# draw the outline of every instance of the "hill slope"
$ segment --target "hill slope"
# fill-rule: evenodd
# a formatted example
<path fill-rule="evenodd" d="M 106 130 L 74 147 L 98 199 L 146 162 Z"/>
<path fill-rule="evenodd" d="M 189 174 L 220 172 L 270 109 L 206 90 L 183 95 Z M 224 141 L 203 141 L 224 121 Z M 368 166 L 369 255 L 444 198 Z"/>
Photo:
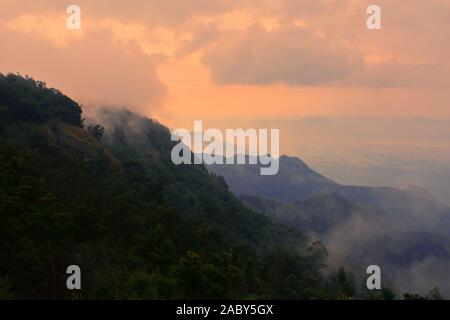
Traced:
<path fill-rule="evenodd" d="M 285 223 L 305 232 L 309 232 L 324 243 L 330 250 L 330 264 L 347 264 L 354 270 L 363 271 L 368 265 L 375 264 L 381 266 L 385 276 L 405 291 L 409 290 L 426 292 L 436 285 L 440 286 L 446 295 L 450 295 L 449 271 L 445 266 L 450 265 L 450 209 L 441 203 L 425 190 L 419 187 L 411 187 L 405 190 L 341 185 L 313 171 L 300 159 L 284 156 L 280 157 L 280 173 L 274 176 L 260 176 L 257 166 L 244 165 L 226 166 L 212 165 L 209 169 L 224 176 L 230 187 L 246 205 L 278 221 Z"/>
<path fill-rule="evenodd" d="M 228 189 L 221 178 L 211 174 L 202 166 L 174 166 L 170 160 L 171 141 L 168 130 L 160 124 L 125 111 L 103 112 L 100 117 L 106 128 L 103 139 L 101 127 L 84 127 L 79 105 L 55 89 L 48 89 L 43 83 L 13 75 L 0 75 L 0 298 L 165 298 L 332 298 L 342 293 L 337 285 L 332 287 L 320 272 L 327 251 L 318 242 L 310 247 L 305 236 L 243 206 Z M 82 291 L 72 292 L 66 289 L 66 267 L 75 264 L 82 269 Z"/>

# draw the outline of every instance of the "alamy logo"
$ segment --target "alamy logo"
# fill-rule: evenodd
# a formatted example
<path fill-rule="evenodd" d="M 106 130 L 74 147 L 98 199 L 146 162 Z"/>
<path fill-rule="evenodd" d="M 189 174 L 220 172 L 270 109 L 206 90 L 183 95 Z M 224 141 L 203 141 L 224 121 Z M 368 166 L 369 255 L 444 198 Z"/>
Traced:
<path fill-rule="evenodd" d="M 70 5 L 69 7 L 68 5 L 66 12 L 71 15 L 67 18 L 66 23 L 66 25 L 67 29 L 72 30 L 80 30 L 81 28 L 81 10 L 79 6 L 77 5 Z"/>
<path fill-rule="evenodd" d="M 70 275 L 67 279 L 66 284 L 66 285 L 69 290 L 75 290 L 73 289 L 80 290 L 81 288 L 81 270 L 79 266 L 75 265 L 71 265 L 67 267 L 66 273 Z"/>
<path fill-rule="evenodd" d="M 203 132 L 203 125 L 202 121 L 194 121 L 194 131 L 192 135 L 188 129 L 177 129 L 172 132 L 171 140 L 180 142 L 172 149 L 171 156 L 172 162 L 177 165 L 184 164 L 200 164 L 204 163 L 208 165 L 217 164 L 248 164 L 259 164 L 264 166 L 260 168 L 260 175 L 274 175 L 278 173 L 279 169 L 279 129 L 246 129 L 226 129 L 225 134 L 225 138 L 221 131 L 217 129 L 208 129 Z M 195 154 L 192 162 L 191 150 Z"/>
<path fill-rule="evenodd" d="M 373 289 L 380 290 L 381 288 L 381 270 L 379 266 L 377 265 L 372 265 L 368 267 L 367 268 L 367 274 L 370 274 L 366 282 L 366 285 L 369 290 L 375 290 Z"/>
<path fill-rule="evenodd" d="M 367 14 L 371 15 L 367 18 L 367 28 L 370 30 L 381 30 L 381 8 L 377 5 L 370 5 L 367 9 Z"/>

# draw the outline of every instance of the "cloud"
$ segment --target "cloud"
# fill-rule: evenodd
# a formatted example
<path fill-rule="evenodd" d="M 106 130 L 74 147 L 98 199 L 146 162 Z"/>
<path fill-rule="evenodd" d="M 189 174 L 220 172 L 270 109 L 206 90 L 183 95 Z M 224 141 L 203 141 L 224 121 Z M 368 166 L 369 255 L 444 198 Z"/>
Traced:
<path fill-rule="evenodd" d="M 293 85 L 315 85 L 332 83 L 349 75 L 356 69 L 362 67 L 363 63 L 362 59 L 338 43 L 333 42 L 303 28 L 294 26 L 285 26 L 273 31 L 268 31 L 261 26 L 256 25 L 241 34 L 226 37 L 210 46 L 206 51 L 203 61 L 211 70 L 213 78 L 218 84 L 240 84 L 263 85 L 278 83 Z"/>
<path fill-rule="evenodd" d="M 427 87 L 444 85 L 449 83 L 449 74 L 443 69 L 436 65 L 430 64 L 412 64 L 402 63 L 396 60 L 389 60 L 385 61 L 366 63 L 363 69 L 359 70 L 346 79 L 343 79 L 343 83 L 349 85 L 376 87 L 401 87 L 422 86 Z"/>
<path fill-rule="evenodd" d="M 203 62 L 211 71 L 213 79 L 217 84 L 224 85 L 240 84 L 245 85 L 262 85 L 283 84 L 297 86 L 335 85 L 342 86 L 386 87 L 429 86 L 448 83 L 449 77 L 448 72 L 436 65 L 403 63 L 394 59 L 378 61 L 365 61 L 364 53 L 357 49 L 346 46 L 343 41 L 331 38 L 308 28 L 291 25 L 286 25 L 274 30 L 270 31 L 259 25 L 255 25 L 245 31 L 222 35 L 221 39 L 212 43 L 206 50 Z"/>
<path fill-rule="evenodd" d="M 414 114 L 448 116 L 448 90 L 443 90 L 443 85 L 448 85 L 450 65 L 448 54 L 450 50 L 448 22 L 450 15 L 449 1 L 439 0 L 401 2 L 378 0 L 382 10 L 382 31 L 370 32 L 366 27 L 366 8 L 371 2 L 364 0 L 244 0 L 240 1 L 218 0 L 131 0 L 127 2 L 116 0 L 77 0 L 82 12 L 82 33 L 70 33 L 65 28 L 67 3 L 52 0 L 28 1 L 0 0 L 0 35 L 5 44 L 1 53 L 0 70 L 27 73 L 63 90 L 86 103 L 136 104 L 138 111 L 152 109 L 163 103 L 165 110 L 157 110 L 157 116 L 166 115 L 164 122 L 176 117 L 185 119 L 195 114 L 214 116 L 251 114 L 268 115 L 270 108 L 285 114 L 319 115 L 324 113 L 397 114 L 405 109 Z M 210 105 L 218 100 L 223 107 L 220 111 Z M 389 95 L 381 94 L 379 88 L 387 88 Z M 80 81 L 78 71 L 89 76 Z M 103 73 L 105 77 L 95 76 L 93 71 Z M 117 78 L 118 73 L 124 75 L 122 80 Z M 196 79 L 194 83 L 182 79 Z M 108 84 L 112 90 L 107 93 Z"/>
<path fill-rule="evenodd" d="M 139 111 L 146 112 L 148 108 L 158 108 L 165 96 L 165 90 L 156 73 L 156 58 L 146 55 L 135 41 L 120 42 L 116 41 L 111 31 L 92 24 L 84 26 L 82 35 L 71 37 L 65 28 L 55 29 L 60 31 L 56 33 L 51 21 L 59 22 L 51 17 L 27 15 L 0 26 L 0 36 L 5 45 L 0 52 L 0 72 L 18 72 L 29 75 L 61 90 L 83 104 L 96 105 L 127 106 Z"/>
<path fill-rule="evenodd" d="M 208 15 L 221 13 L 232 8 L 232 2 L 225 0 L 203 1 L 205 0 L 129 0 L 126 2 L 119 0 L 77 0 L 76 5 L 80 6 L 83 15 L 92 19 L 96 18 L 100 19 L 105 17 L 119 18 L 123 20 L 144 21 L 149 25 L 158 25 L 175 26 L 179 25 L 194 15 Z M 62 2 L 58 3 L 53 0 L 27 1 L 25 7 L 22 1 L 10 0 L 0 0 L 1 7 L 9 10 L 2 10 L 0 17 L 9 18 L 22 14 L 39 13 L 60 13 L 65 14 L 65 11 L 70 2 Z"/>

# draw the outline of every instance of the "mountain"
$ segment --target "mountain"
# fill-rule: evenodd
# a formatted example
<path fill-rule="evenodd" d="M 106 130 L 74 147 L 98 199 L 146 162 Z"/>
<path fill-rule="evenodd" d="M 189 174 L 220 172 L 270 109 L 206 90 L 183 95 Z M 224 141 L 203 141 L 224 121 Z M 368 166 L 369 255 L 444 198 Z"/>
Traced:
<path fill-rule="evenodd" d="M 324 235 L 333 230 L 341 223 L 351 218 L 355 214 L 358 209 L 356 205 L 344 197 L 338 194 L 316 194 L 306 200 L 290 203 L 252 196 L 244 195 L 239 196 L 240 200 L 249 207 L 270 217 L 277 221 L 285 223 L 305 232 L 311 232 L 315 234 Z"/>
<path fill-rule="evenodd" d="M 363 274 L 367 266 L 373 264 L 381 266 L 386 278 L 405 291 L 409 290 L 425 292 L 438 284 L 446 295 L 450 295 L 450 271 L 444 267 L 450 265 L 450 235 L 450 209 L 421 187 L 412 186 L 404 190 L 393 188 L 383 188 L 341 185 L 321 175 L 310 168 L 300 159 L 281 155 L 279 174 L 272 176 L 260 176 L 258 166 L 246 165 L 211 165 L 208 169 L 223 176 L 233 192 L 249 207 L 277 221 L 287 224 L 301 231 L 310 233 L 315 238 L 324 242 L 330 253 L 328 264 L 344 264 Z"/>
<path fill-rule="evenodd" d="M 0 299 L 12 298 L 45 299 L 166 299 L 265 298 L 330 299 L 357 294 L 347 284 L 324 275 L 326 248 L 318 242 L 311 243 L 306 234 L 271 219 L 244 206 L 229 190 L 222 177 L 209 173 L 203 165 L 174 165 L 170 159 L 170 151 L 175 143 L 170 141 L 170 131 L 159 123 L 124 110 L 104 110 L 88 121 L 82 120 L 82 106 L 55 89 L 47 88 L 45 83 L 15 75 L 0 75 Z M 79 265 L 82 272 L 82 290 L 69 291 L 66 287 L 66 270 L 69 265 Z M 351 279 L 345 272 L 343 279 Z"/>
<path fill-rule="evenodd" d="M 270 176 L 261 176 L 259 173 L 259 167 L 254 165 L 211 165 L 207 167 L 212 171 L 223 176 L 234 193 L 238 195 L 244 194 L 258 196 L 270 199 L 286 201 L 288 202 L 307 199 L 314 194 L 319 193 L 330 193 L 335 191 L 339 188 L 338 184 L 312 170 L 301 160 L 297 158 L 285 156 L 280 156 L 280 170 L 276 175 Z"/>
<path fill-rule="evenodd" d="M 291 203 L 305 200 L 316 194 L 338 194 L 349 200 L 354 204 L 369 207 L 388 215 L 397 220 L 408 219 L 414 219 L 415 222 L 419 221 L 426 227 L 435 228 L 440 225 L 439 232 L 447 233 L 450 227 L 447 220 L 450 215 L 450 208 L 443 204 L 424 189 L 417 186 L 412 186 L 404 190 L 388 187 L 345 186 L 335 182 L 321 175 L 310 168 L 300 159 L 293 157 L 281 156 L 279 160 L 280 164 L 279 174 L 272 176 L 260 176 L 258 166 L 250 165 L 211 165 L 207 168 L 215 173 L 223 176 L 232 191 L 237 195 L 246 195 L 259 197 Z"/>

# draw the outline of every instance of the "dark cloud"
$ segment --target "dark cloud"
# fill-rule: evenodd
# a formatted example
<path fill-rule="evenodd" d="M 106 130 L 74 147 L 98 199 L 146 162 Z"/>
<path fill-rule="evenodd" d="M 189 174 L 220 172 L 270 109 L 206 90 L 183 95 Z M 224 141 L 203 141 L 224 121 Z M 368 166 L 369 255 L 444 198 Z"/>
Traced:
<path fill-rule="evenodd" d="M 269 31 L 260 26 L 254 26 L 243 32 L 232 34 L 222 34 L 222 38 L 210 45 L 206 51 L 203 61 L 211 70 L 214 81 L 219 84 L 268 85 L 278 83 L 297 86 L 332 85 L 349 86 L 383 87 L 430 86 L 448 83 L 449 77 L 448 72 L 437 65 L 425 64 L 408 64 L 393 60 L 374 62 L 364 62 L 364 54 L 356 49 L 345 46 L 344 42 L 326 37 L 306 28 L 291 25 L 282 27 L 273 31 Z"/>
<path fill-rule="evenodd" d="M 356 55 L 339 44 L 321 37 L 306 29 L 293 26 L 287 26 L 270 32 L 259 26 L 254 26 L 243 33 L 224 38 L 210 46 L 207 50 L 203 61 L 211 69 L 214 80 L 220 84 L 241 84 L 264 85 L 278 83 L 293 85 L 315 85 L 332 83 L 348 76 L 356 69 L 363 67 L 363 62 L 360 56 Z"/>

